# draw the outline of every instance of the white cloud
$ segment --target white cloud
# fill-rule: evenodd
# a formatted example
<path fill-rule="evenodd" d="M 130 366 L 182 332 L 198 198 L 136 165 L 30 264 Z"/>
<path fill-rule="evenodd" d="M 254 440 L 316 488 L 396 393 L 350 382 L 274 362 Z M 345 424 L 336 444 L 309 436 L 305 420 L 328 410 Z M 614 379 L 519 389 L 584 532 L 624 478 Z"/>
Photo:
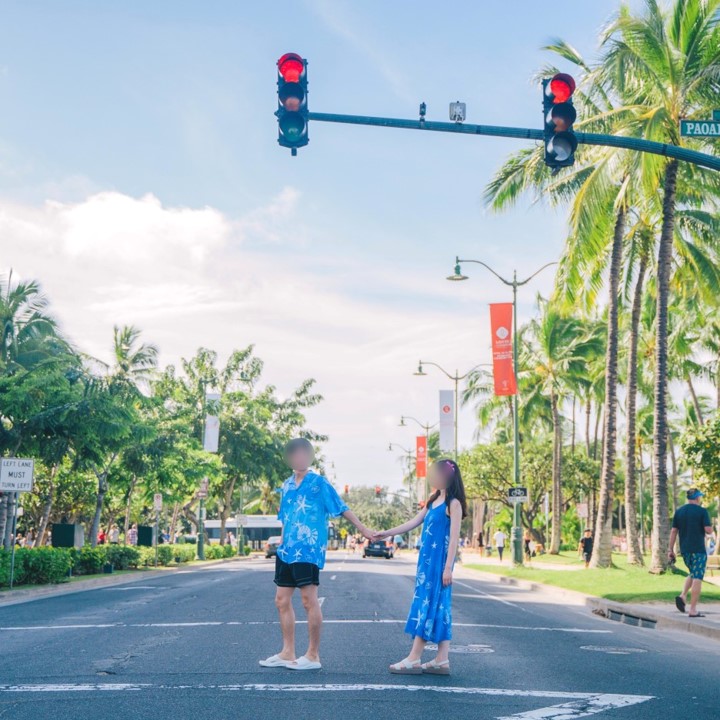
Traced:
<path fill-rule="evenodd" d="M 336 463 L 339 481 L 354 483 L 399 483 L 400 468 L 386 448 L 389 440 L 411 446 L 414 431 L 395 427 L 400 413 L 410 414 L 432 422 L 436 413 L 436 389 L 450 384 L 439 375 L 416 379 L 411 374 L 420 356 L 463 370 L 481 360 L 483 329 L 461 317 L 452 317 L 444 304 L 452 289 L 441 284 L 426 289 L 379 267 L 340 259 L 318 268 L 297 244 L 296 189 L 287 188 L 242 218 L 228 218 L 214 208 L 165 207 L 153 194 L 135 198 L 116 192 L 97 192 L 78 202 L 48 201 L 38 206 L 0 200 L 0 271 L 40 279 L 65 330 L 81 349 L 107 360 L 113 323 L 139 325 L 147 339 L 160 345 L 163 363 L 175 362 L 203 345 L 217 350 L 223 358 L 233 349 L 254 342 L 267 367 L 266 379 L 285 394 L 307 377 L 314 377 L 326 400 L 310 414 L 311 426 L 332 437 L 326 452 Z M 372 289 L 406 294 L 414 290 L 436 304 L 421 312 L 406 302 L 384 301 Z M 473 428 L 469 413 L 464 413 L 462 438 L 469 443 Z M 364 279 L 360 285 L 346 282 L 351 277 Z"/>

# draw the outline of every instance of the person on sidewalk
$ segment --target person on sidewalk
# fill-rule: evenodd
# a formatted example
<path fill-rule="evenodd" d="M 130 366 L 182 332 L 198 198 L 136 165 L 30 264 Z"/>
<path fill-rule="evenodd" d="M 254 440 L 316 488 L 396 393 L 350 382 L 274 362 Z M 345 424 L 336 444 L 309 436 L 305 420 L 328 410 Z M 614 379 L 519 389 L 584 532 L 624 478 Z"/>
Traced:
<path fill-rule="evenodd" d="M 668 557 L 672 563 L 676 558 L 674 549 L 676 540 L 679 539 L 681 555 L 690 573 L 685 581 L 682 593 L 675 598 L 675 604 L 680 612 L 685 613 L 688 593 L 690 593 L 690 604 L 689 617 L 705 617 L 697 608 L 707 563 L 706 536 L 712 535 L 713 531 L 708 511 L 699 504 L 704 494 L 694 487 L 686 491 L 687 502 L 674 513 L 669 543 Z"/>
<path fill-rule="evenodd" d="M 496 549 L 498 553 L 499 560 L 502 564 L 503 559 L 503 555 L 505 544 L 507 538 L 506 534 L 502 532 L 499 528 L 494 534 L 493 539 Z"/>
<path fill-rule="evenodd" d="M 581 555 L 584 561 L 586 570 L 588 568 L 591 560 L 593 549 L 593 539 L 591 529 L 586 529 L 583 536 L 579 542 L 578 551 Z"/>
<path fill-rule="evenodd" d="M 298 438 L 288 442 L 284 455 L 294 474 L 282 485 L 280 507 L 278 516 L 282 523 L 282 541 L 277 550 L 274 582 L 277 586 L 275 601 L 279 613 L 283 644 L 282 651 L 258 663 L 263 667 L 282 668 L 297 670 L 316 670 L 321 668 L 319 646 L 322 622 L 322 613 L 318 598 L 319 572 L 324 567 L 328 538 L 328 526 L 330 518 L 342 515 L 368 539 L 373 538 L 373 532 L 366 528 L 342 500 L 328 480 L 310 469 L 314 456 L 312 444 L 306 438 Z M 307 614 L 309 642 L 307 652 L 298 659 L 295 653 L 295 616 L 292 600 L 296 588 L 300 590 L 302 602 Z"/>

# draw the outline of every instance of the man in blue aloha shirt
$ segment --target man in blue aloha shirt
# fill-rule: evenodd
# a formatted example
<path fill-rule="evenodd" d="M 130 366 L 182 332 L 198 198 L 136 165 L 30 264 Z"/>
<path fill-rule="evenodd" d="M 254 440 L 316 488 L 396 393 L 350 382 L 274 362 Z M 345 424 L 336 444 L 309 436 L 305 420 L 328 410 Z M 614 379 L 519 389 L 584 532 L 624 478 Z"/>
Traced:
<path fill-rule="evenodd" d="M 263 667 L 282 667 L 297 670 L 309 670 L 320 669 L 319 646 L 322 622 L 322 614 L 318 598 L 319 572 L 324 566 L 327 547 L 329 519 L 341 515 L 354 525 L 366 538 L 372 539 L 373 533 L 365 527 L 341 499 L 335 489 L 326 478 L 310 470 L 314 455 L 312 444 L 302 437 L 287 443 L 286 458 L 294 474 L 282 485 L 280 508 L 278 516 L 283 525 L 282 543 L 278 546 L 274 581 L 277 586 L 275 602 L 279 612 L 283 643 L 281 652 L 259 662 Z M 296 588 L 300 589 L 302 601 L 307 614 L 309 642 L 306 654 L 296 660 L 295 649 L 295 615 L 292 603 L 292 598 Z"/>

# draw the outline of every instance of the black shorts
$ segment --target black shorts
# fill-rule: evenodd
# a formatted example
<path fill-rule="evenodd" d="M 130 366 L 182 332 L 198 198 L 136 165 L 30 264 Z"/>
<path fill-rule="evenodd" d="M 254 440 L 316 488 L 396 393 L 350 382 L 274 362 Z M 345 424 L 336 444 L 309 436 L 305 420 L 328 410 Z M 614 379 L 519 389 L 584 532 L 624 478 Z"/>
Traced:
<path fill-rule="evenodd" d="M 319 569 L 317 565 L 306 562 L 301 562 L 289 564 L 282 560 L 280 557 L 276 556 L 275 576 L 274 581 L 277 586 L 282 587 L 300 588 L 310 585 L 319 585 Z"/>

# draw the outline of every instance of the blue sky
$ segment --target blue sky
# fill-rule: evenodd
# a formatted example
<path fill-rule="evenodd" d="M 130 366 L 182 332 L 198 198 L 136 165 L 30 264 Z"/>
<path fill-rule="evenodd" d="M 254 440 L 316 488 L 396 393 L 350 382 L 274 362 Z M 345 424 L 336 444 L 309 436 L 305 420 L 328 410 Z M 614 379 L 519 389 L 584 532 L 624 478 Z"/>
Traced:
<path fill-rule="evenodd" d="M 311 413 L 312 427 L 331 436 L 326 455 L 335 460 L 339 483 L 398 485 L 401 466 L 385 449 L 389 440 L 411 446 L 413 432 L 395 426 L 401 413 L 435 421 L 438 389 L 448 385 L 439 376 L 411 377 L 419 355 L 460 371 L 489 359 L 488 302 L 509 299 L 505 289 L 479 270 L 462 286 L 444 282 L 456 254 L 482 259 L 507 275 L 516 267 L 521 276 L 558 257 L 564 236 L 563 213 L 524 201 L 512 212 L 494 216 L 482 206 L 482 189 L 507 155 L 526 142 L 312 123 L 309 144 L 295 159 L 276 145 L 275 61 L 286 51 L 308 57 L 311 110 L 416 118 L 420 101 L 427 102 L 429 119 L 446 120 L 449 100 L 466 101 L 469 122 L 541 128 L 540 92 L 530 79 L 547 58 L 539 48 L 558 35 L 592 56 L 598 31 L 617 6 L 615 0 L 550 4 L 527 0 L 468 2 L 301 0 L 277 3 L 220 0 L 18 1 L 0 1 L 0 271 L 41 279 L 65 328 L 81 348 L 106 356 L 113 322 L 137 324 L 161 348 L 163 362 L 175 362 L 204 344 L 221 354 L 253 342 L 267 363 L 267 378 L 285 393 L 306 377 L 314 377 L 327 402 Z M 531 313 L 535 291 L 548 292 L 553 278 L 549 272 L 521 296 L 521 320 Z M 461 416 L 461 442 L 468 446 L 475 431 L 471 409 Z"/>

